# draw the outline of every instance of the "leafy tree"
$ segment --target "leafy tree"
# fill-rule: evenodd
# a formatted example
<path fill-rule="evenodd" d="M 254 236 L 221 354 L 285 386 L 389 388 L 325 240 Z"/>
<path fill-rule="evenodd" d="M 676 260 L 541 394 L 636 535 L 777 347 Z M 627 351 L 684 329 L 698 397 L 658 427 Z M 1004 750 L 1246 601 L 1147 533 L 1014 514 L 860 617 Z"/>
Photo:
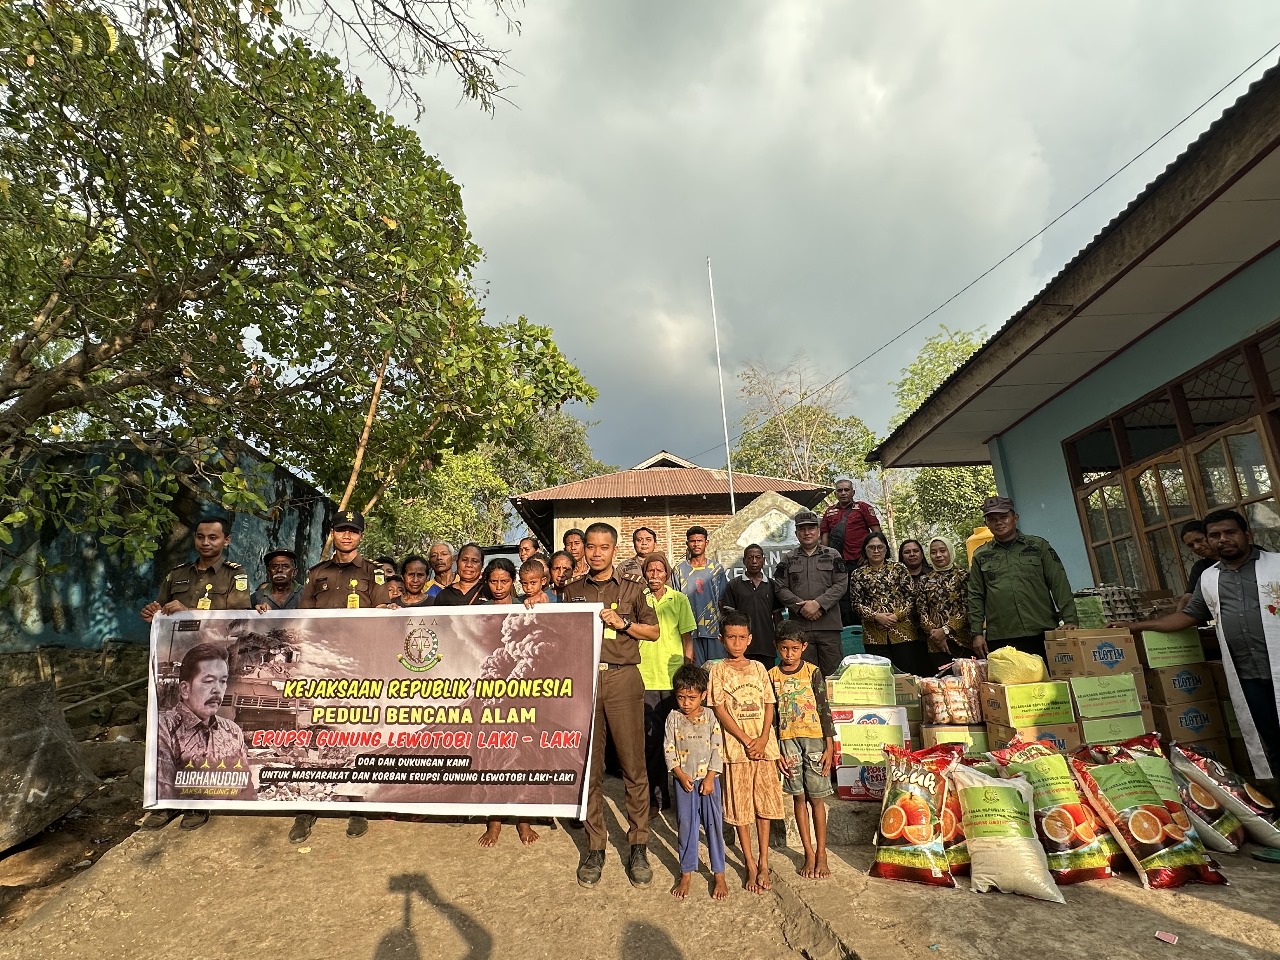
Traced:
<path fill-rule="evenodd" d="M 539 419 L 533 446 L 522 449 L 500 449 L 488 443 L 469 453 L 444 455 L 435 469 L 416 480 L 402 480 L 389 490 L 371 515 L 366 540 L 367 552 L 401 556 L 415 552 L 424 554 L 433 540 L 444 539 L 455 545 L 472 540 L 486 545 L 503 542 L 516 517 L 508 502 L 511 496 L 617 470 L 595 459 L 587 437 L 588 425 L 561 410 Z"/>
<path fill-rule="evenodd" d="M 472 290 L 472 272 L 481 255 L 467 231 L 458 185 L 416 138 L 347 84 L 334 57 L 318 53 L 279 26 L 279 13 L 260 5 L 247 20 L 213 2 L 151 8 L 129 19 L 87 4 L 24 2 L 0 7 L 0 333 L 0 474 L 11 509 L 0 520 L 0 543 L 25 523 L 120 531 L 122 545 L 138 563 L 152 555 L 175 483 L 219 497 L 229 508 L 268 511 L 235 458 L 248 445 L 310 477 L 321 489 L 363 507 L 405 476 L 429 470 L 447 453 L 531 444 L 542 415 L 568 401 L 594 399 L 595 392 L 555 346 L 550 329 L 522 319 L 505 325 L 487 322 Z M 85 468 L 65 466 L 99 441 L 122 442 L 169 468 L 163 478 L 146 478 L 112 457 Z M 364 470 L 350 469 L 359 452 Z"/>
<path fill-rule="evenodd" d="M 935 535 L 945 538 L 963 553 L 963 542 L 982 521 L 980 507 L 983 500 L 996 492 L 993 472 L 989 466 L 971 467 L 934 467 L 892 472 L 905 475 L 898 487 L 900 495 L 893 497 L 897 534 L 926 541 Z M 945 380 L 982 345 L 984 330 L 968 331 L 953 330 L 943 325 L 939 331 L 927 339 L 915 359 L 903 369 L 897 382 L 893 383 L 898 408 L 891 425 L 896 427 L 915 411 Z"/>
<path fill-rule="evenodd" d="M 842 476 L 862 478 L 870 473 L 864 458 L 876 442 L 873 434 L 857 416 L 840 414 L 847 399 L 835 384 L 815 386 L 813 372 L 797 360 L 781 370 L 772 370 L 760 364 L 748 364 L 739 374 L 739 393 L 747 402 L 747 410 L 741 422 L 742 432 L 733 451 L 733 469 L 745 472 L 829 485 Z"/>

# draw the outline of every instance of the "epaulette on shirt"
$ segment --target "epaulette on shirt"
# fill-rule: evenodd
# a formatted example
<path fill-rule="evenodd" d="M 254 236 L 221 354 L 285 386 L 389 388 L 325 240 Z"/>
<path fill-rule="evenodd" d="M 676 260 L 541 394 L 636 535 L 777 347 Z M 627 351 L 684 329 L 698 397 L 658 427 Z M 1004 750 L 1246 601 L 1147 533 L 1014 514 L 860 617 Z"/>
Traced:
<path fill-rule="evenodd" d="M 226 560 L 222 562 L 224 562 L 226 566 L 232 569 L 243 569 L 242 565 L 237 562 Z"/>
<path fill-rule="evenodd" d="M 618 571 L 620 579 L 639 584 L 645 587 L 646 591 L 648 590 L 647 581 L 643 577 L 630 573 L 626 573 L 619 570 Z"/>
<path fill-rule="evenodd" d="M 584 581 L 587 577 L 587 574 L 582 574 L 572 577 L 566 581 L 565 586 L 566 588 L 571 585 Z"/>

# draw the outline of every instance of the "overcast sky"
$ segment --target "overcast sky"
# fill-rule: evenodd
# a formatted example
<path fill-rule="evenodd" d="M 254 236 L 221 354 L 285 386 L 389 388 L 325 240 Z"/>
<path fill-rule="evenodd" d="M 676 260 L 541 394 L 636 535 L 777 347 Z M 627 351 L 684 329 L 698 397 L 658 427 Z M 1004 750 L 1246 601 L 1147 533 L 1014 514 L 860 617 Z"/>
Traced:
<path fill-rule="evenodd" d="M 520 12 L 521 34 L 489 38 L 510 50 L 509 103 L 490 116 L 460 97 L 451 73 L 421 84 L 428 110 L 415 127 L 461 184 L 471 231 L 488 256 L 478 272 L 494 320 L 526 315 L 555 329 L 558 343 L 601 394 L 597 404 L 574 412 L 600 423 L 590 433 L 598 457 L 627 467 L 663 448 L 714 467 L 724 460 L 705 260 L 713 259 L 731 432 L 742 411 L 735 372 L 748 360 L 780 366 L 800 355 L 824 378 L 849 367 L 924 316 L 1115 171 L 1280 39 L 1280 3 L 1246 2 L 907 3 L 716 0 L 595 3 L 533 0 Z M 939 325 L 995 331 L 1278 57 L 1273 53 L 1127 171 L 986 280 L 846 379 L 850 409 L 882 434 L 893 409 L 891 381 Z"/>

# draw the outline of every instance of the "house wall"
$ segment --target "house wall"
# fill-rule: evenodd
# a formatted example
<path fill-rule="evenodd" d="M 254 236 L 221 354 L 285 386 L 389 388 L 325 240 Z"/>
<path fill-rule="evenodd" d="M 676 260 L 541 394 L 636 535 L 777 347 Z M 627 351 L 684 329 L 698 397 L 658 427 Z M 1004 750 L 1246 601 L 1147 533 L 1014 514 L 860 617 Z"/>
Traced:
<path fill-rule="evenodd" d="M 575 527 L 585 529 L 591 522 L 602 521 L 614 525 L 620 532 L 618 557 L 624 559 L 632 555 L 631 538 L 638 527 L 649 527 L 657 532 L 659 549 L 667 553 L 674 564 L 685 557 L 685 533 L 690 526 L 701 525 L 712 535 L 732 517 L 728 495 L 698 495 L 691 496 L 556 502 L 554 509 L 555 549 L 559 549 L 565 531 Z M 751 503 L 759 494 L 736 497 L 739 511 Z"/>
<path fill-rule="evenodd" d="M 1264 257 L 1120 354 L 988 445 L 999 491 L 1015 500 L 1022 530 L 1047 538 L 1061 556 L 1074 589 L 1092 585 L 1093 579 L 1061 443 L 1066 439 L 1275 322 L 1280 315 L 1280 250 Z"/>
<path fill-rule="evenodd" d="M 65 565 L 65 572 L 43 576 L 14 590 L 9 604 L 0 608 L 0 654 L 21 653 L 44 645 L 99 650 L 108 639 L 147 644 L 150 631 L 137 612 L 157 594 L 159 578 L 172 567 L 192 559 L 192 520 L 219 510 L 214 506 L 181 493 L 172 505 L 180 518 L 153 561 L 140 567 L 114 554 L 94 537 L 47 525 L 39 531 L 29 526 L 20 529 L 12 551 L 27 578 L 41 556 L 49 566 Z M 319 560 L 330 503 L 317 490 L 278 466 L 268 464 L 257 490 L 268 503 L 283 502 L 283 506 L 271 520 L 244 514 L 233 515 L 229 558 L 245 565 L 255 586 L 265 578 L 261 557 L 272 546 L 294 549 L 302 569 Z M 127 455 L 135 468 L 155 467 L 155 462 L 132 450 Z M 14 571 L 16 562 L 0 563 L 0 578 L 7 579 Z M 247 472 L 263 462 L 247 455 L 240 460 Z"/>

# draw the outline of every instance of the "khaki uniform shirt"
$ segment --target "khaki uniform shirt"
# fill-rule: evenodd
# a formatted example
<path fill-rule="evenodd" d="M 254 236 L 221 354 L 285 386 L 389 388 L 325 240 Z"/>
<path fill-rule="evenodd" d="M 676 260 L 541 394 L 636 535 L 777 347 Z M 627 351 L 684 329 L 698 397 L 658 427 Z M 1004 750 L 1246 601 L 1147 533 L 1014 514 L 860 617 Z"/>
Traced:
<path fill-rule="evenodd" d="M 247 571 L 239 564 L 224 558 L 211 569 L 200 569 L 197 562 L 187 563 L 173 569 L 165 577 L 160 586 L 158 601 L 162 606 L 175 599 L 190 609 L 233 610 L 251 610 L 251 589 Z M 208 597 L 208 606 L 201 606 L 201 601 Z"/>
<path fill-rule="evenodd" d="M 567 582 L 562 593 L 562 602 L 598 602 L 636 623 L 654 626 L 660 625 L 656 611 L 650 602 L 651 594 L 643 582 L 622 575 L 614 568 L 607 579 L 600 581 L 591 579 L 590 574 L 573 578 Z M 606 628 L 601 647 L 601 661 L 618 665 L 640 664 L 640 641 L 621 631 L 610 637 L 611 630 Z"/>
<path fill-rule="evenodd" d="M 789 611 L 792 617 L 808 631 L 838 632 L 843 629 L 839 601 L 849 590 L 849 579 L 843 558 L 837 549 L 818 545 L 812 554 L 806 554 L 801 547 L 788 553 L 776 567 L 774 575 L 775 596 Z M 799 615 L 799 605 L 805 600 L 816 600 L 824 613 L 817 621 L 809 621 Z"/>
<path fill-rule="evenodd" d="M 334 558 L 323 561 L 309 569 L 299 606 L 303 609 L 345 609 L 349 607 L 348 597 L 352 594 L 357 595 L 359 608 L 376 607 L 390 603 L 390 594 L 385 582 L 385 574 L 381 567 L 360 554 L 351 563 L 340 563 Z"/>

